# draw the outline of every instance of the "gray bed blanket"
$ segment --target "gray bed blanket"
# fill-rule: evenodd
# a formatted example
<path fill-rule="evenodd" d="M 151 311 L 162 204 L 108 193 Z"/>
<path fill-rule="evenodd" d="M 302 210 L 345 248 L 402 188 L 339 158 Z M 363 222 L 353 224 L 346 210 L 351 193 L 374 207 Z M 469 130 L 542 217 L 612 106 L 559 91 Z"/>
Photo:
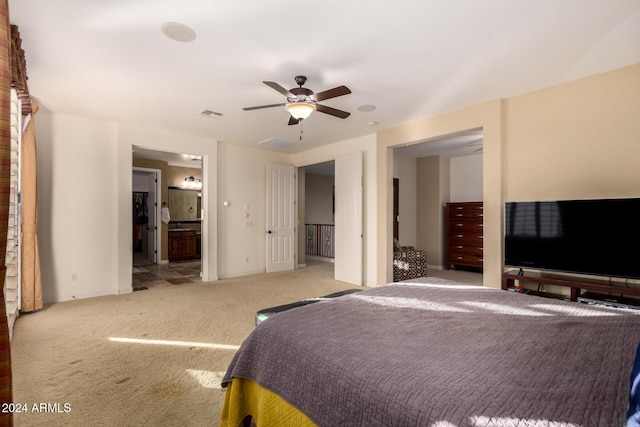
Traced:
<path fill-rule="evenodd" d="M 411 426 L 450 427 L 593 426 L 612 427 L 625 425 L 631 372 L 640 336 L 640 312 L 550 299 L 458 283 L 436 278 L 423 278 L 381 287 L 279 313 L 261 324 L 245 341 L 235 356 L 223 380 L 224 386 L 234 377 L 247 378 L 274 392 L 304 413 L 319 426 Z"/>

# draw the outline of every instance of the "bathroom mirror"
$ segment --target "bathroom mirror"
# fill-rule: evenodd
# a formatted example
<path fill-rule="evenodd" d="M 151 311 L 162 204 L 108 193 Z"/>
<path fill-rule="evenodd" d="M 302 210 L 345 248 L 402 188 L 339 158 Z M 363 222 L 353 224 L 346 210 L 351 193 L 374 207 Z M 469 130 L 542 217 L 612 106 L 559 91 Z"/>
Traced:
<path fill-rule="evenodd" d="M 169 189 L 169 197 L 168 206 L 170 213 L 171 221 L 193 221 L 201 219 L 201 192 L 193 190 Z"/>

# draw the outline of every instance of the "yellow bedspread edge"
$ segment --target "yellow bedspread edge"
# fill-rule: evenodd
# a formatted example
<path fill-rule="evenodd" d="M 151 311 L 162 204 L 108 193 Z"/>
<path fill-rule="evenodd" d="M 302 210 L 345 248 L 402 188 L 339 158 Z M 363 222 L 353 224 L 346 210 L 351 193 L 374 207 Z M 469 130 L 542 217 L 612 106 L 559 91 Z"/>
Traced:
<path fill-rule="evenodd" d="M 260 386 L 252 380 L 240 378 L 235 378 L 227 386 L 221 418 L 221 427 L 241 427 L 244 418 L 250 414 L 253 418 L 257 427 L 279 426 L 306 427 L 317 426 L 311 420 L 296 408 L 285 401 L 276 394 Z"/>

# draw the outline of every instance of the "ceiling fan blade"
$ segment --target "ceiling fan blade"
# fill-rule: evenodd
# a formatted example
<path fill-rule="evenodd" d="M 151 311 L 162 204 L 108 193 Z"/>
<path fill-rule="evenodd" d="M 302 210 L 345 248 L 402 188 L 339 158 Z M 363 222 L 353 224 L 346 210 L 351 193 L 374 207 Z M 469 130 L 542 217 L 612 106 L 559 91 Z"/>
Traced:
<path fill-rule="evenodd" d="M 263 81 L 263 83 L 277 91 L 287 97 L 293 97 L 294 95 L 289 92 L 290 91 L 286 89 L 277 83 L 275 82 L 267 81 Z"/>
<path fill-rule="evenodd" d="M 282 103 L 278 104 L 273 104 L 258 106 L 250 107 L 246 107 L 242 109 L 245 111 L 249 111 L 259 109 L 269 108 L 276 107 L 281 107 L 286 105 L 286 103 Z"/>
<path fill-rule="evenodd" d="M 316 104 L 316 110 L 323 113 L 327 114 L 344 119 L 345 119 L 350 116 L 350 113 L 345 111 L 319 104 Z"/>
<path fill-rule="evenodd" d="M 350 89 L 343 85 L 338 87 L 317 93 L 311 96 L 317 102 L 336 97 L 346 95 L 351 93 Z"/>
<path fill-rule="evenodd" d="M 294 125 L 298 124 L 300 120 L 295 118 L 292 116 L 291 115 L 288 124 L 289 125 Z"/>

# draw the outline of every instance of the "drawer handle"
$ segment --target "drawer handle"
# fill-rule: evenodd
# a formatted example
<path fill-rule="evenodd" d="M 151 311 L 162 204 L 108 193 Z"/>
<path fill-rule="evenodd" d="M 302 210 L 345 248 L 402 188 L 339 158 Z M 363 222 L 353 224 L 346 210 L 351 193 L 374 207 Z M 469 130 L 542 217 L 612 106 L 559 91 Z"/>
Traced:
<path fill-rule="evenodd" d="M 460 234 L 455 237 L 457 237 L 461 238 L 465 236 L 461 234 Z"/>

